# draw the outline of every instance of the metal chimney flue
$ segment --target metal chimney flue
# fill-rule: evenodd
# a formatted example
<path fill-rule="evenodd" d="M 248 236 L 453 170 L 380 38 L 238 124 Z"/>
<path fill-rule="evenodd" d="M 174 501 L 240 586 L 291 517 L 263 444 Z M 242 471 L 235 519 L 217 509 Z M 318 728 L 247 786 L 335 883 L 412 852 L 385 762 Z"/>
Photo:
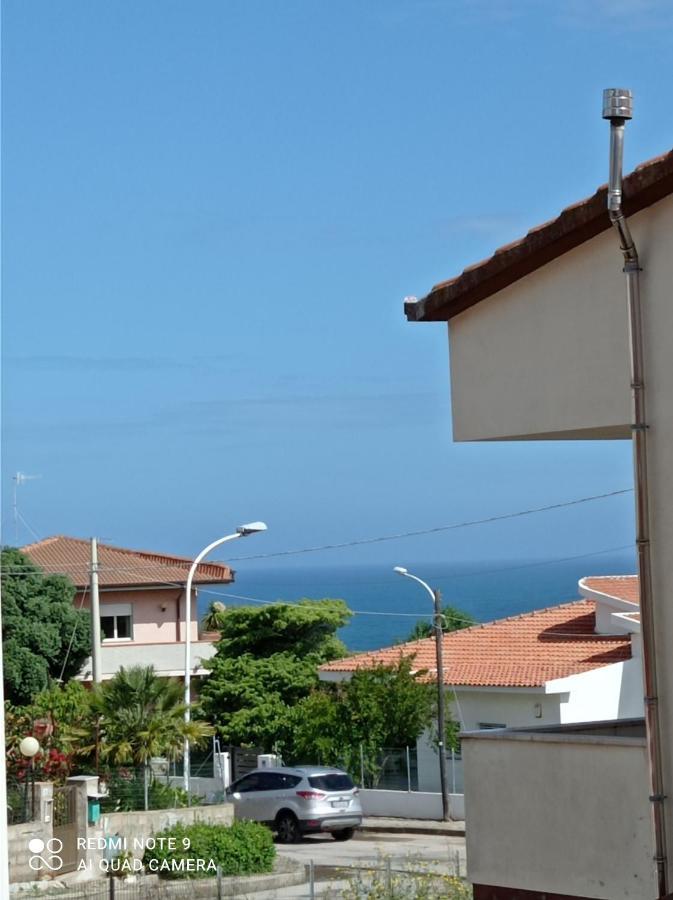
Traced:
<path fill-rule="evenodd" d="M 636 539 L 640 593 L 640 606 L 646 735 L 649 768 L 649 793 L 658 897 L 663 898 L 668 895 L 668 868 L 664 805 L 666 798 L 662 762 L 662 731 L 660 721 L 657 682 L 652 565 L 651 559 L 647 438 L 649 427 L 646 410 L 645 373 L 645 355 L 640 288 L 640 264 L 638 251 L 622 208 L 622 172 L 625 123 L 632 118 L 632 91 L 616 88 L 603 91 L 603 118 L 610 121 L 610 159 L 607 203 L 609 218 L 618 236 L 623 257 L 629 322 L 630 365 L 632 410 L 631 426 L 634 463 L 634 480 Z"/>
<path fill-rule="evenodd" d="M 632 118 L 633 108 L 632 94 L 630 90 L 621 88 L 604 89 L 602 117 L 610 122 L 610 151 L 608 193 L 608 209 L 611 221 L 620 235 L 621 248 L 626 262 L 638 265 L 637 254 L 629 228 L 622 210 L 622 186 L 623 154 L 625 123 Z"/>
<path fill-rule="evenodd" d="M 633 102 L 632 93 L 629 89 L 619 88 L 612 88 L 603 90 L 603 118 L 611 120 L 618 119 L 624 120 L 632 118 L 632 114 Z"/>

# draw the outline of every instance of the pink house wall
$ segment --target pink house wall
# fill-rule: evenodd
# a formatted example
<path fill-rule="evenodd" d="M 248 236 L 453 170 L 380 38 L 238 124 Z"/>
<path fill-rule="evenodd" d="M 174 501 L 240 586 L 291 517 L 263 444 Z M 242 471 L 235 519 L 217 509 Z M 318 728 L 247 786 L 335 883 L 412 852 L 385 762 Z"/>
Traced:
<path fill-rule="evenodd" d="M 133 641 L 119 641 L 126 644 L 163 643 L 180 642 L 184 640 L 184 590 L 177 588 L 148 589 L 130 590 L 121 588 L 112 590 L 100 589 L 100 604 L 101 616 L 105 615 L 105 606 L 111 604 L 128 603 L 132 604 L 133 610 L 132 622 L 133 626 Z M 191 632 L 192 640 L 198 640 L 198 621 L 196 617 L 196 592 L 193 591 L 192 601 Z M 84 608 L 91 608 L 88 591 L 83 604 Z M 78 593 L 75 599 L 75 605 L 79 606 L 82 593 Z M 114 642 L 104 641 L 109 644 Z"/>

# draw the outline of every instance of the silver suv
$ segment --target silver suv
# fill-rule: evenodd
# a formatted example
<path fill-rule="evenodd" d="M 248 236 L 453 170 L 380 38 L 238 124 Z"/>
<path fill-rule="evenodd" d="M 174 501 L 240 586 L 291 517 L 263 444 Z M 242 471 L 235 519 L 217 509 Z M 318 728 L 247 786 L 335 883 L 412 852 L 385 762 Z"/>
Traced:
<path fill-rule="evenodd" d="M 349 840 L 362 821 L 362 809 L 357 788 L 348 774 L 338 769 L 314 766 L 259 768 L 237 780 L 227 790 L 227 796 L 234 802 L 235 818 L 263 822 L 276 831 L 280 843 L 296 843 L 304 833 L 330 832 L 336 840 Z"/>

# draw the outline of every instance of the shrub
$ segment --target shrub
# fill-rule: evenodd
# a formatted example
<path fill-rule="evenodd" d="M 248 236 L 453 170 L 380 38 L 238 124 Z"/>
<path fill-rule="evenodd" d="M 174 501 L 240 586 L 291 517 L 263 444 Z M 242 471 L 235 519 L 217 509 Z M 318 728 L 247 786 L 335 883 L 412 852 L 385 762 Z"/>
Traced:
<path fill-rule="evenodd" d="M 150 872 L 155 872 L 166 879 L 214 877 L 214 867 L 219 866 L 224 876 L 262 874 L 272 870 L 276 852 L 271 832 L 264 826 L 255 822 L 241 821 L 225 826 L 199 822 L 189 825 L 178 823 L 154 835 L 157 840 L 154 849 L 146 849 L 142 860 Z M 196 869 L 199 860 L 204 862 Z M 167 839 L 171 839 L 172 850 Z"/>
<path fill-rule="evenodd" d="M 155 810 L 163 809 L 180 808 L 201 805 L 203 798 L 194 794 L 188 795 L 184 789 L 166 784 L 159 781 L 154 781 L 150 784 L 149 791 L 149 808 Z"/>
<path fill-rule="evenodd" d="M 402 861 L 397 860 L 393 869 L 391 857 L 380 857 L 379 865 L 370 870 L 361 869 L 337 895 L 342 900 L 471 900 L 473 894 L 471 886 L 455 875 L 438 873 L 431 864 L 423 860 L 410 856 Z M 331 900 L 337 900 L 329 891 L 327 897 Z"/>
<path fill-rule="evenodd" d="M 144 780 L 142 770 L 138 771 L 128 768 L 119 768 L 108 776 L 108 795 L 102 800 L 102 811 L 106 812 L 143 810 L 144 806 Z M 182 788 L 169 785 L 157 780 L 151 780 L 148 789 L 149 810 L 167 809 L 201 805 L 203 798 L 193 794 L 188 798 L 187 794 Z"/>

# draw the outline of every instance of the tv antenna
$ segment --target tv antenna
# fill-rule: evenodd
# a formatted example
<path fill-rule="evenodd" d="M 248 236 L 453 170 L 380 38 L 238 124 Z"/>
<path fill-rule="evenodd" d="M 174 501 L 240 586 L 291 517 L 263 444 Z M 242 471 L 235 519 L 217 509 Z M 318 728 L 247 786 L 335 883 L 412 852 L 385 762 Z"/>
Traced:
<path fill-rule="evenodd" d="M 41 478 L 41 475 L 31 475 L 16 471 L 18 472 L 12 477 L 13 483 L 13 514 L 15 538 L 15 545 L 18 546 L 19 538 L 19 520 L 21 517 L 18 510 L 17 495 L 17 491 L 18 487 L 28 481 Z"/>

